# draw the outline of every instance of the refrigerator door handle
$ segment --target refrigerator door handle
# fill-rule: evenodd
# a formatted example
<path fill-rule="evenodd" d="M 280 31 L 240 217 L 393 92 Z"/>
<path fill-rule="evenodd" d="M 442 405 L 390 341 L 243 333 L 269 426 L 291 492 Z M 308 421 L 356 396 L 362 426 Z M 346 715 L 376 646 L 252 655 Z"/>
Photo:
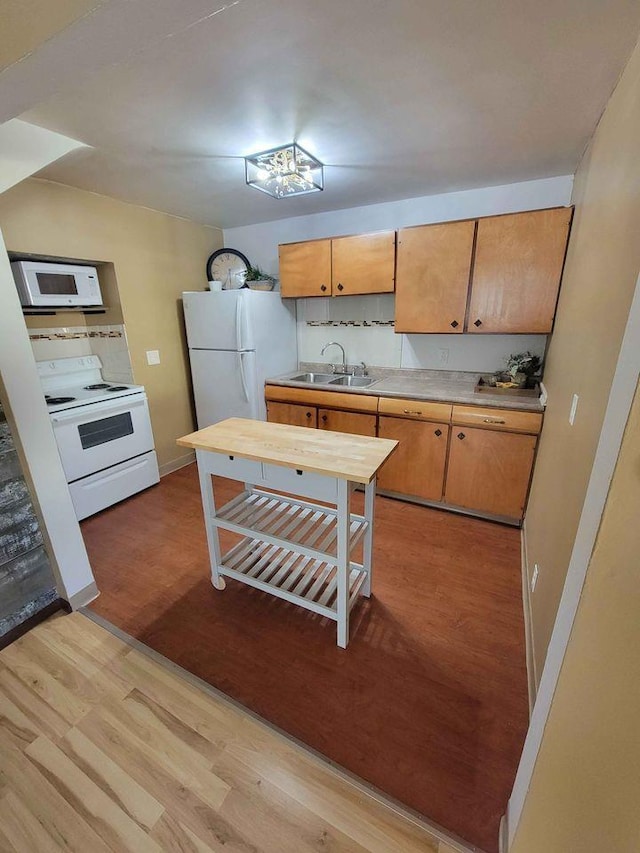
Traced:
<path fill-rule="evenodd" d="M 243 352 L 238 352 L 239 369 L 243 391 L 246 402 L 249 402 L 249 396 L 244 369 L 243 356 Z"/>
<path fill-rule="evenodd" d="M 243 349 L 242 334 L 242 305 L 243 301 L 242 296 L 239 292 L 237 297 L 236 308 L 236 347 L 239 351 Z"/>

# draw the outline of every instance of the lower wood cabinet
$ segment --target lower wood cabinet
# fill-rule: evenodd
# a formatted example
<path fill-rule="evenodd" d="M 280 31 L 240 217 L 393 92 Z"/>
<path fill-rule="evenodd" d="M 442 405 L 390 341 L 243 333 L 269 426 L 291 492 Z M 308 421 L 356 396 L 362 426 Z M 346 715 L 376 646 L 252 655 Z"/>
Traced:
<path fill-rule="evenodd" d="M 372 414 L 367 414 L 321 408 L 318 411 L 318 428 L 333 431 L 375 437 L 376 435 L 376 416 Z"/>
<path fill-rule="evenodd" d="M 441 501 L 443 492 L 448 438 L 450 425 L 408 419 L 380 416 L 379 421 L 379 437 L 399 440 L 399 446 L 383 466 L 378 475 L 378 486 L 383 489 L 432 501 Z"/>
<path fill-rule="evenodd" d="M 378 485 L 380 489 L 404 496 L 484 515 L 494 516 L 517 523 L 523 518 L 539 433 L 542 426 L 542 414 L 535 412 L 367 395 L 273 386 L 266 386 L 268 421 L 398 440 L 399 446 L 379 472 Z"/>
<path fill-rule="evenodd" d="M 317 427 L 317 408 L 308 406 L 270 401 L 267 401 L 267 420 L 270 422 L 315 428 Z"/>
<path fill-rule="evenodd" d="M 490 429 L 463 427 L 453 425 L 452 430 L 444 499 L 445 503 L 482 512 L 519 520 L 523 514 L 533 465 L 537 436 L 508 433 Z"/>

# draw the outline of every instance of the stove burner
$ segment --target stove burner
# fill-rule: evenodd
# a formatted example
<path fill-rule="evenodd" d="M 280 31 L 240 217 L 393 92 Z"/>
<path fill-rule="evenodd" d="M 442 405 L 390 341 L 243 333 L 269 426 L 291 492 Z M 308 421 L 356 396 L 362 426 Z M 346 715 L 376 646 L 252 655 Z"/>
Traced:
<path fill-rule="evenodd" d="M 108 383 L 95 383 L 97 384 L 92 384 L 84 387 L 84 390 L 92 390 L 109 389 L 110 387 Z"/>
<path fill-rule="evenodd" d="M 110 392 L 114 392 L 128 390 L 128 387 L 124 385 L 121 385 L 117 386 L 111 386 L 106 389 Z"/>
<path fill-rule="evenodd" d="M 47 405 L 55 405 L 68 403 L 73 401 L 77 398 L 71 396 L 59 397 L 52 397 L 46 396 L 46 401 Z"/>

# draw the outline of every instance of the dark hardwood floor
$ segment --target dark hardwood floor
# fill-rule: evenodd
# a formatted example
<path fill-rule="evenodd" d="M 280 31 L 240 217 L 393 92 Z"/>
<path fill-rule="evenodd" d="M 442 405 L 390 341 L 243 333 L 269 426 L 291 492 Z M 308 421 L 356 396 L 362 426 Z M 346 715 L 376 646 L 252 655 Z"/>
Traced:
<path fill-rule="evenodd" d="M 359 601 L 352 614 L 351 641 L 346 651 L 336 647 L 335 623 L 230 580 L 224 593 L 211 587 L 196 468 L 192 465 L 164 478 L 161 484 L 84 522 L 82 529 L 101 594 L 91 607 L 98 614 L 367 781 L 482 849 L 496 852 L 499 821 L 506 807 L 528 722 L 524 637 L 521 599 L 519 530 L 379 497 L 376 503 L 373 598 Z M 238 484 L 216 480 L 216 499 L 225 501 L 238 491 Z M 232 534 L 225 534 L 223 545 L 234 541 Z"/>

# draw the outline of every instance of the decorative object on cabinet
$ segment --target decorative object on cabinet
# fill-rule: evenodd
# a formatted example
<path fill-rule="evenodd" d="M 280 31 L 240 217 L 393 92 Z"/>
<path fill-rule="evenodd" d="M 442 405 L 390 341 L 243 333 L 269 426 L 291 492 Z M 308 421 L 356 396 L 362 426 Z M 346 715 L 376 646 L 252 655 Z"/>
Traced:
<path fill-rule="evenodd" d="M 245 157 L 245 175 L 247 184 L 277 199 L 320 191 L 324 189 L 323 163 L 300 147 L 295 141 L 289 144 Z"/>
<path fill-rule="evenodd" d="M 528 351 L 516 354 L 512 354 L 508 357 L 507 362 L 508 372 L 519 387 L 525 387 L 528 379 L 537 375 L 540 371 L 542 362 L 539 356 Z"/>
<path fill-rule="evenodd" d="M 224 289 L 240 289 L 244 284 L 246 275 L 251 266 L 250 262 L 244 254 L 237 250 L 230 248 L 223 248 L 215 251 L 209 256 L 206 266 L 207 281 L 222 281 Z"/>
<path fill-rule="evenodd" d="M 272 291 L 274 288 L 276 280 L 274 277 L 260 269 L 260 267 L 250 265 L 245 276 L 245 285 L 253 290 L 268 291 Z"/>

